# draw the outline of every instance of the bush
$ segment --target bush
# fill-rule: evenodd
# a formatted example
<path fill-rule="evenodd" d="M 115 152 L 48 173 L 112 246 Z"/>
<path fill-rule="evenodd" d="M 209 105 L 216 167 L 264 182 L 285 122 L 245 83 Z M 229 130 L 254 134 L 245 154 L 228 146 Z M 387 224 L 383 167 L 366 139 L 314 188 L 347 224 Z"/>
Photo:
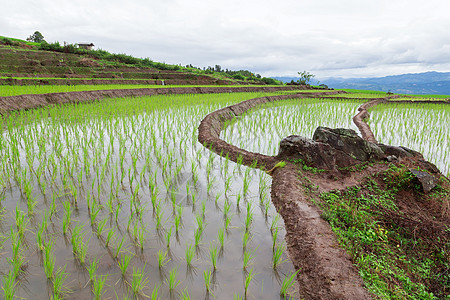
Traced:
<path fill-rule="evenodd" d="M 245 77 L 243 75 L 239 74 L 236 74 L 232 75 L 233 78 L 239 80 L 245 80 Z"/>
<path fill-rule="evenodd" d="M 264 77 L 260 80 L 266 84 L 271 85 L 276 85 L 280 83 L 276 80 L 272 78 L 271 78 Z"/>

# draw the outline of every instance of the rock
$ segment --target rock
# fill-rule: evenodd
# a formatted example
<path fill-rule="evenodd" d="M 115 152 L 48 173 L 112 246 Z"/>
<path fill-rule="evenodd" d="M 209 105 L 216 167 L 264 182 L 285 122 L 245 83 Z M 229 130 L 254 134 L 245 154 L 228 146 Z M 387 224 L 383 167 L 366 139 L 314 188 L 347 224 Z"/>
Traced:
<path fill-rule="evenodd" d="M 329 145 L 325 143 L 318 143 L 311 139 L 300 136 L 292 135 L 285 138 L 280 142 L 280 151 L 278 155 L 279 158 L 286 159 L 284 158 L 295 160 L 301 159 L 305 164 L 321 169 L 334 169 L 336 166 L 336 151 L 339 150 L 334 149 Z M 344 158 L 349 159 L 348 164 L 357 164 L 358 162 L 352 158 L 341 153 Z M 344 159 L 340 159 L 341 164 Z"/>
<path fill-rule="evenodd" d="M 393 155 L 390 155 L 386 157 L 386 161 L 391 162 L 398 160 L 397 156 Z"/>
<path fill-rule="evenodd" d="M 393 155 L 400 158 L 417 156 L 422 157 L 422 154 L 418 152 L 408 148 L 401 146 L 394 146 L 381 144 L 377 144 L 377 145 L 385 154 L 386 155 Z"/>
<path fill-rule="evenodd" d="M 318 127 L 316 130 L 312 139 L 299 136 L 291 136 L 287 137 L 280 142 L 280 150 L 278 156 L 281 159 L 286 158 L 294 160 L 302 159 L 308 165 L 316 168 L 334 170 L 332 169 L 347 167 L 371 160 L 380 160 L 385 156 L 382 150 L 375 144 L 365 141 L 357 135 L 354 130 L 340 128 L 336 129 L 332 129 L 324 127 Z"/>
<path fill-rule="evenodd" d="M 423 189 L 424 192 L 426 193 L 430 192 L 438 183 L 440 181 L 433 176 L 426 172 L 421 171 L 414 169 L 409 169 L 409 170 L 417 179 L 421 185 Z"/>
<path fill-rule="evenodd" d="M 358 136 L 354 130 L 341 128 L 333 129 L 322 127 L 318 127 L 314 133 L 313 138 L 314 141 L 328 144 L 335 149 L 340 150 L 361 162 L 367 161 L 373 158 L 376 159 L 381 159 L 384 155 L 383 151 L 376 144 L 368 142 Z"/>

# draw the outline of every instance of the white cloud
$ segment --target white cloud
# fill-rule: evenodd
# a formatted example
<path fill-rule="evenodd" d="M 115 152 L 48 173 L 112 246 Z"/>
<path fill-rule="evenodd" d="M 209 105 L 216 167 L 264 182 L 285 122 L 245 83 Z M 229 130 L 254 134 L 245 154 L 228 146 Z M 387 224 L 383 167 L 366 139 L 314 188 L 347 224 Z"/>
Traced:
<path fill-rule="evenodd" d="M 297 71 L 308 70 L 321 77 L 332 76 L 377 76 L 433 70 L 449 71 L 448 56 L 450 48 L 450 18 L 446 17 L 450 9 L 450 2 L 438 0 L 421 1 L 417 0 L 343 0 L 339 1 L 331 0 L 306 1 L 290 0 L 279 1 L 195 0 L 188 1 L 174 0 L 157 1 L 153 0 L 106 1 L 102 0 L 53 1 L 49 0 L 15 0 L 0 9 L 0 35 L 25 38 L 36 30 L 41 31 L 48 41 L 93 42 L 99 47 L 114 52 L 126 53 L 159 61 L 205 66 L 218 64 L 225 68 L 236 69 L 247 68 L 266 76 L 296 75 Z"/>

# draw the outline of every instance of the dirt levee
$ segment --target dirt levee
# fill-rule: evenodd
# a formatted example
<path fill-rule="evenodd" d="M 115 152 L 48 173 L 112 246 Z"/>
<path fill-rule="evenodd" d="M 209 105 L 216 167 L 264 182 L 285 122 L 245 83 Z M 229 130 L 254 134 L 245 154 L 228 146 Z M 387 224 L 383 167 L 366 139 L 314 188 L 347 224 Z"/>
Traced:
<path fill-rule="evenodd" d="M 297 168 L 289 163 L 283 168 L 275 167 L 279 159 L 275 157 L 249 152 L 227 143 L 220 139 L 220 133 L 226 121 L 234 118 L 257 106 L 270 101 L 277 101 L 289 98 L 318 97 L 320 95 L 304 93 L 293 95 L 265 97 L 248 100 L 216 111 L 206 116 L 202 121 L 199 127 L 199 141 L 206 147 L 220 155 L 236 162 L 270 171 L 273 176 L 271 199 L 277 210 L 283 218 L 287 232 L 286 237 L 289 254 L 296 269 L 300 270 L 297 276 L 300 297 L 307 299 L 370 299 L 371 295 L 364 287 L 361 279 L 348 254 L 343 250 L 339 248 L 338 242 L 329 225 L 320 216 L 320 211 L 308 202 L 300 185 Z"/>

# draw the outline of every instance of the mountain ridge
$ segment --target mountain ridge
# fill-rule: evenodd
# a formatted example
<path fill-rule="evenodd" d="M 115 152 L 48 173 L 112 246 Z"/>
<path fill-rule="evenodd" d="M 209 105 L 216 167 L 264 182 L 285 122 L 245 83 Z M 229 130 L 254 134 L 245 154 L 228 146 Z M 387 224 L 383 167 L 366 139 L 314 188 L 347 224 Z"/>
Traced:
<path fill-rule="evenodd" d="M 376 90 L 388 92 L 407 94 L 417 94 L 424 95 L 428 94 L 445 95 L 450 95 L 450 72 L 444 72 L 428 71 L 430 72 L 416 73 L 410 73 L 398 75 L 392 75 L 381 77 L 357 78 L 319 78 L 320 83 L 325 84 L 331 88 L 348 89 L 353 89 Z M 299 79 L 296 77 L 273 77 L 276 79 L 286 82 Z M 318 81 L 314 81 L 313 84 L 318 83 Z"/>

